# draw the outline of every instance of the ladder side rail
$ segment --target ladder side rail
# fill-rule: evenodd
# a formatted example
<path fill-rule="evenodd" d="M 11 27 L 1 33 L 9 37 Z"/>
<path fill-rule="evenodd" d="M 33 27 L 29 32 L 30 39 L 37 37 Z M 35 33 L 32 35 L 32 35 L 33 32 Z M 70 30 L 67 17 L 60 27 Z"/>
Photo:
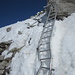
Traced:
<path fill-rule="evenodd" d="M 50 15 L 52 14 L 50 14 L 52 9 L 53 9 L 53 5 L 54 6 L 55 16 L 54 15 L 55 19 L 54 17 L 53 22 L 51 29 L 52 30 L 50 34 L 50 36 L 52 36 L 53 27 L 56 19 L 56 4 L 55 6 L 52 2 L 50 9 L 49 7 L 49 13 L 48 11 L 46 22 L 45 22 L 43 30 L 38 44 L 39 44 L 38 46 L 40 45 L 40 42 L 42 40 L 42 36 L 44 33 L 43 34 L 46 24 L 50 23 L 48 20 Z M 52 56 L 51 58 L 52 54 L 51 53 L 50 42 L 49 43 L 48 45 L 50 53 L 50 57 L 49 61 L 50 59 L 50 63 L 51 65 L 51 60 Z M 38 57 L 40 62 L 42 63 L 42 61 L 40 59 L 39 55 L 40 51 L 39 46 L 38 49 Z M 40 69 L 38 70 L 37 75 L 38 75 L 40 70 L 41 70 L 42 65 L 40 65 Z M 51 38 L 52 37 L 48 37 L 48 41 L 52 40 L 51 39 Z M 51 70 L 51 66 L 49 71 L 50 75 L 51 75 L 51 71 L 50 73 Z M 52 7 L 52 8 L 51 9 L 51 7 Z M 46 13 L 47 13 L 47 12 L 46 11 Z M 44 58 L 44 60 L 45 60 L 45 59 Z"/>

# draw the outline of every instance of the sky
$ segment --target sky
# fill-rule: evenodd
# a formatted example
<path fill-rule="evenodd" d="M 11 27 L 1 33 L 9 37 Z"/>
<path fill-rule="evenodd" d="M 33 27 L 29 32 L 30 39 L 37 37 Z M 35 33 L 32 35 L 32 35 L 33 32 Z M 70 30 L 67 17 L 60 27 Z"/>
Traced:
<path fill-rule="evenodd" d="M 0 28 L 6 26 L 17 22 L 18 21 L 22 21 L 26 19 L 30 18 L 30 16 L 36 15 L 36 13 L 41 11 L 42 9 L 43 11 L 43 6 L 47 5 L 46 4 L 46 0 L 0 0 Z"/>

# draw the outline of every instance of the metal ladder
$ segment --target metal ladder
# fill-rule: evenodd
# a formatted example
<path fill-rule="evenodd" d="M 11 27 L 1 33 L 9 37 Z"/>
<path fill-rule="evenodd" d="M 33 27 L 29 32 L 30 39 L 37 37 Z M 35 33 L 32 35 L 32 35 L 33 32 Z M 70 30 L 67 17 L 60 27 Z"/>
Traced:
<path fill-rule="evenodd" d="M 51 55 L 50 42 L 51 36 L 53 29 L 54 24 L 56 19 L 56 3 L 54 2 L 52 2 L 48 4 L 47 9 L 50 11 L 46 12 L 47 17 L 46 22 L 44 25 L 44 26 L 41 37 L 39 41 L 38 50 L 38 58 L 41 64 L 41 65 L 36 75 L 51 75 L 52 71 L 51 73 L 51 59 L 52 59 Z"/>

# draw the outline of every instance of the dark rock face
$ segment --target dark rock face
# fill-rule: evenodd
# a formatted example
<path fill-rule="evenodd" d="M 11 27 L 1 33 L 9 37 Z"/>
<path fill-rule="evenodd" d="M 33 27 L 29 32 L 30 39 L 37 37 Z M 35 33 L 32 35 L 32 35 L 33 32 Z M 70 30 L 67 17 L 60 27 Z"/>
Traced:
<path fill-rule="evenodd" d="M 11 53 L 13 54 L 9 57 L 5 57 L 7 58 L 4 57 L 6 56 L 1 54 L 6 50 L 8 50 L 10 46 L 13 42 L 12 40 L 8 40 L 10 41 L 1 42 L 0 45 L 0 75 L 6 75 L 10 73 L 11 67 L 10 65 L 12 60 L 16 53 L 20 51 L 24 46 L 23 46 L 20 48 L 14 48 L 10 50 L 7 54 L 7 55 Z M 19 32 L 19 35 L 21 35 L 21 32 Z"/>
<path fill-rule="evenodd" d="M 1 54 L 4 50 L 8 49 L 12 42 L 12 40 L 5 42 L 1 42 L 0 45 L 0 56 Z"/>
<path fill-rule="evenodd" d="M 75 3 L 75 0 L 47 0 L 47 2 L 52 2 L 50 1 L 54 2 L 58 3 L 56 4 L 64 2 L 71 3 Z"/>
<path fill-rule="evenodd" d="M 65 0 L 66 1 L 58 2 L 58 13 L 65 12 L 69 15 L 70 15 L 70 14 L 75 12 L 75 6 L 74 2 L 72 3 L 73 2 L 69 2 Z"/>
<path fill-rule="evenodd" d="M 65 2 L 75 3 L 75 0 L 60 0 L 58 1 Z"/>
<path fill-rule="evenodd" d="M 12 40 L 9 41 L 5 42 L 1 42 L 0 45 L 0 75 L 6 75 L 7 70 L 6 67 L 8 67 L 11 61 L 11 58 L 8 62 L 8 58 L 6 59 L 5 60 L 3 55 L 2 57 L 2 52 L 9 48 L 10 44 L 11 46 Z"/>
<path fill-rule="evenodd" d="M 75 13 L 75 0 L 46 0 L 50 2 L 53 1 L 57 3 L 57 9 L 58 7 L 57 12 L 57 19 L 63 19 L 63 17 L 66 17 L 72 14 L 73 13 Z"/>

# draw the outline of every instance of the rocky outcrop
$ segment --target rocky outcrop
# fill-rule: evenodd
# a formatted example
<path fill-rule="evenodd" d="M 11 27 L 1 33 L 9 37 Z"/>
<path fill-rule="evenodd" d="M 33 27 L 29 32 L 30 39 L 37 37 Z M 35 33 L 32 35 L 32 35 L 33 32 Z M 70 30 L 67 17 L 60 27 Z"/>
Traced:
<path fill-rule="evenodd" d="M 2 52 L 3 52 L 7 49 L 8 49 L 12 42 L 12 40 L 5 42 L 1 42 L 0 45 L 0 75 L 6 75 L 5 70 L 6 72 L 6 67 L 8 67 L 10 63 L 10 60 L 8 63 L 6 59 L 5 61 L 3 54 L 2 56 Z"/>
<path fill-rule="evenodd" d="M 12 31 L 11 30 L 11 27 L 9 27 L 5 30 L 8 32 Z"/>
<path fill-rule="evenodd" d="M 20 48 L 13 48 L 12 50 L 8 51 L 7 55 L 11 53 L 12 53 L 11 57 L 3 58 L 6 56 L 4 55 L 3 57 L 2 53 L 6 50 L 8 50 L 12 42 L 12 40 L 5 42 L 1 42 L 0 45 L 0 75 L 6 75 L 7 72 L 9 75 L 11 68 L 9 65 L 11 64 L 12 59 L 16 53 L 17 52 L 18 52 L 25 46 L 23 46 Z M 21 32 L 19 32 L 19 35 L 21 35 Z"/>
<path fill-rule="evenodd" d="M 11 40 L 7 42 L 1 42 L 0 45 L 0 56 L 4 50 L 8 49 L 12 42 L 12 40 Z"/>
<path fill-rule="evenodd" d="M 58 7 L 57 12 L 57 19 L 62 19 L 63 21 L 63 17 L 66 17 L 72 14 L 73 13 L 75 13 L 75 0 L 46 0 L 48 1 L 46 2 L 50 1 L 49 2 L 53 1 L 57 3 L 57 9 Z"/>
<path fill-rule="evenodd" d="M 75 6 L 74 2 L 72 3 L 73 2 L 69 2 L 65 0 L 66 1 L 59 2 L 58 5 L 58 14 L 61 13 L 62 14 L 63 13 L 67 13 L 67 15 L 71 15 L 71 13 L 75 13 Z"/>

